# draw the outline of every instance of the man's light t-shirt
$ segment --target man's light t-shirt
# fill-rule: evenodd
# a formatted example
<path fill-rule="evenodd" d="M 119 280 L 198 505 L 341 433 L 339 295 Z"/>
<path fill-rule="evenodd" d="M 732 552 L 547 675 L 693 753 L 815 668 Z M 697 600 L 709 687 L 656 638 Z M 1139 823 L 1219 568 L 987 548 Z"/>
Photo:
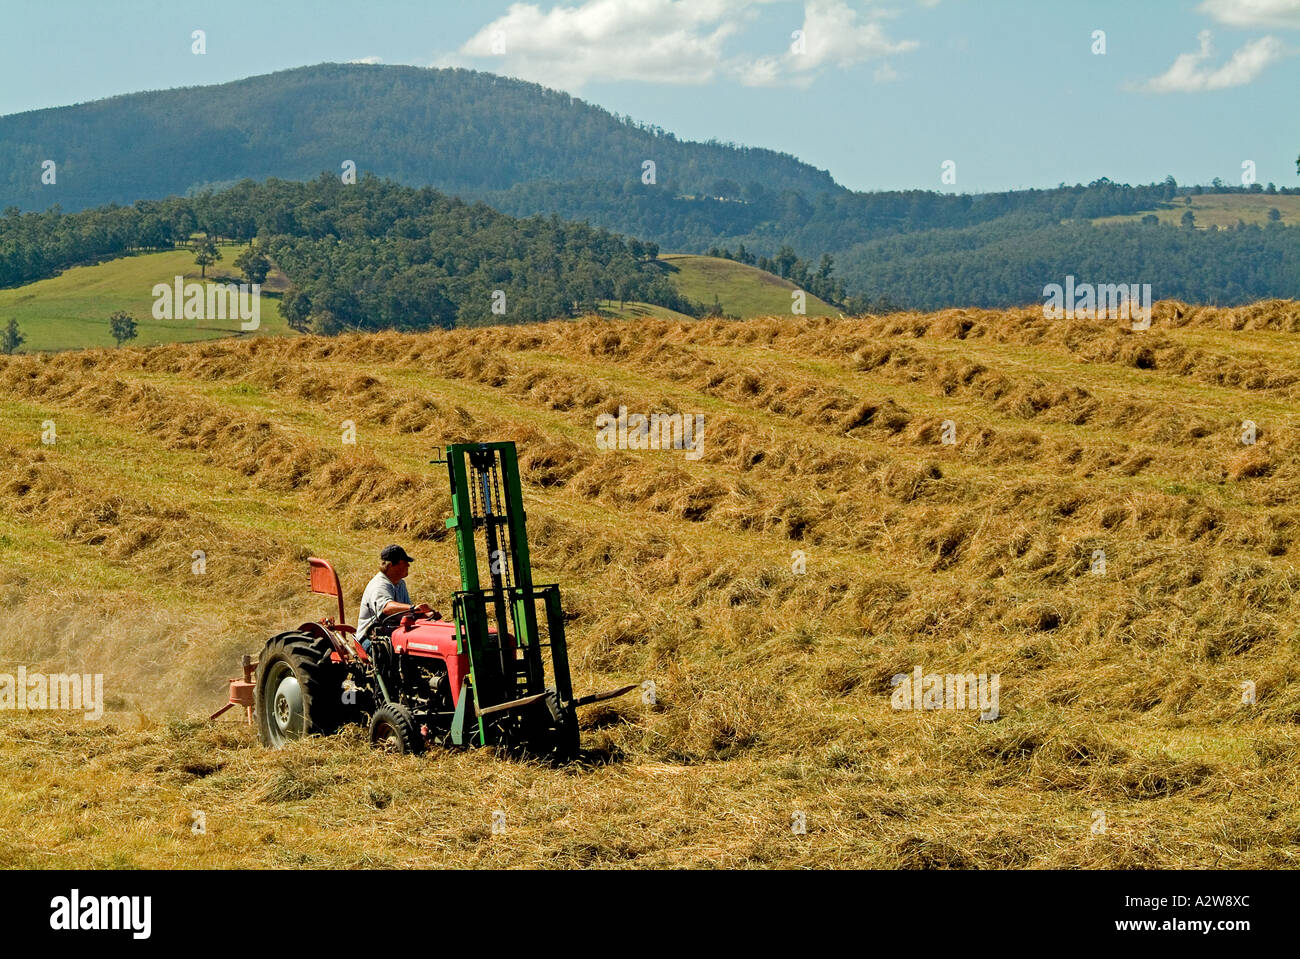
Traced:
<path fill-rule="evenodd" d="M 357 637 L 364 637 L 372 622 L 379 617 L 387 603 L 392 602 L 407 604 L 411 603 L 405 581 L 394 583 L 382 572 L 375 575 L 364 590 L 357 622 Z"/>

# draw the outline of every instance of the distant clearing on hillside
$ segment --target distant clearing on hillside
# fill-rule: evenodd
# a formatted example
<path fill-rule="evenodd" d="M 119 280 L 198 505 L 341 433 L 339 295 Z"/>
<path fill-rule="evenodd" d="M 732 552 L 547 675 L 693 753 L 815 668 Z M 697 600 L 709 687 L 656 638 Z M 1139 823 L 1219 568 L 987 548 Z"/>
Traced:
<path fill-rule="evenodd" d="M 239 320 L 157 320 L 152 317 L 154 284 L 173 284 L 175 276 L 182 275 L 186 281 L 202 282 L 192 252 L 180 250 L 125 257 L 92 266 L 70 268 L 56 277 L 0 291 L 0 328 L 13 317 L 26 338 L 23 351 L 61 350 L 113 345 L 107 318 L 118 309 L 132 313 L 138 322 L 138 337 L 132 345 L 145 346 L 212 339 L 231 335 L 250 336 L 284 335 L 291 332 L 278 311 L 279 292 L 284 286 L 283 276 L 273 272 L 263 290 L 259 330 L 242 333 Z M 232 264 L 241 247 L 222 246 L 223 260 L 208 269 L 208 282 L 243 282 Z"/>
<path fill-rule="evenodd" d="M 1248 224 L 1267 225 L 1269 209 L 1276 208 L 1281 213 L 1283 224 L 1292 226 L 1300 224 L 1300 195 L 1270 195 L 1261 193 L 1239 194 L 1215 194 L 1190 195 L 1191 205 L 1184 204 L 1182 197 L 1156 210 L 1096 219 L 1093 223 L 1102 224 L 1136 222 L 1153 213 L 1163 223 L 1179 225 L 1185 212 L 1189 210 L 1194 214 L 1197 227 L 1203 229 L 1213 225 L 1223 228 L 1236 226 L 1239 220 Z"/>
<path fill-rule="evenodd" d="M 752 266 L 722 258 L 680 254 L 668 254 L 659 256 L 680 292 L 690 300 L 711 306 L 718 301 L 724 313 L 742 318 L 765 316 L 791 315 L 793 283 Z M 815 316 L 838 316 L 840 311 L 812 295 L 806 294 L 806 315 Z"/>

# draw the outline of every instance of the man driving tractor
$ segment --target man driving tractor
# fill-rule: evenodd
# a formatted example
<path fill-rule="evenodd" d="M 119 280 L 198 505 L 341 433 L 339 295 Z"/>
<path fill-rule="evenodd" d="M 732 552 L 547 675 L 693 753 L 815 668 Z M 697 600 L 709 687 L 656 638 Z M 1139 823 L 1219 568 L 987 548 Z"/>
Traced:
<path fill-rule="evenodd" d="M 418 613 L 429 613 L 434 620 L 441 620 L 441 615 L 427 604 L 412 605 L 407 587 L 403 581 L 409 572 L 410 565 L 413 560 L 402 547 L 394 544 L 386 547 L 380 552 L 380 572 L 373 577 L 364 590 L 358 615 L 356 635 L 361 639 L 362 648 L 369 652 L 370 646 L 369 629 L 374 622 L 388 615 L 412 610 Z"/>

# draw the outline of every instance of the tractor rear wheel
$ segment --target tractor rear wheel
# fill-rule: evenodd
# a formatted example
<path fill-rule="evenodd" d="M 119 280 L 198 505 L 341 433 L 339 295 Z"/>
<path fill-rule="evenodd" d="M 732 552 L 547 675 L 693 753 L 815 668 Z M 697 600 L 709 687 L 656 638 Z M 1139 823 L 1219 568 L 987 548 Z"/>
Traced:
<path fill-rule="evenodd" d="M 308 735 L 335 732 L 341 720 L 343 670 L 329 659 L 332 647 L 327 640 L 303 633 L 291 632 L 272 637 L 259 658 L 255 681 L 254 703 L 259 739 L 263 745 L 278 748 L 293 740 Z"/>
<path fill-rule="evenodd" d="M 411 710 L 402 704 L 389 703 L 379 707 L 373 715 L 370 726 L 370 741 L 373 746 L 392 753 L 422 753 L 426 745 Z"/>

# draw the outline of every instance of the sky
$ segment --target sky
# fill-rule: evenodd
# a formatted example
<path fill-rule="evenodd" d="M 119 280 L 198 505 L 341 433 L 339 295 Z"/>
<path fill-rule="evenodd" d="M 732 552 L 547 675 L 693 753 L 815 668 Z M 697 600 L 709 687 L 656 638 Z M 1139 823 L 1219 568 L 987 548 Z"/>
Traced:
<path fill-rule="evenodd" d="M 7 4 L 0 31 L 0 115 L 69 104 L 130 92 L 218 83 L 315 63 L 361 61 L 434 67 L 457 66 L 528 79 L 696 141 L 713 138 L 790 153 L 853 189 L 928 189 L 967 193 L 1090 182 L 1104 176 L 1116 182 L 1147 183 L 1172 175 L 1182 183 L 1241 182 L 1247 162 L 1260 183 L 1300 186 L 1300 0 L 662 0 L 474 0 L 358 0 L 226 0 L 219 4 L 182 0 L 48 0 Z M 202 31 L 203 53 L 196 52 L 195 31 Z"/>

